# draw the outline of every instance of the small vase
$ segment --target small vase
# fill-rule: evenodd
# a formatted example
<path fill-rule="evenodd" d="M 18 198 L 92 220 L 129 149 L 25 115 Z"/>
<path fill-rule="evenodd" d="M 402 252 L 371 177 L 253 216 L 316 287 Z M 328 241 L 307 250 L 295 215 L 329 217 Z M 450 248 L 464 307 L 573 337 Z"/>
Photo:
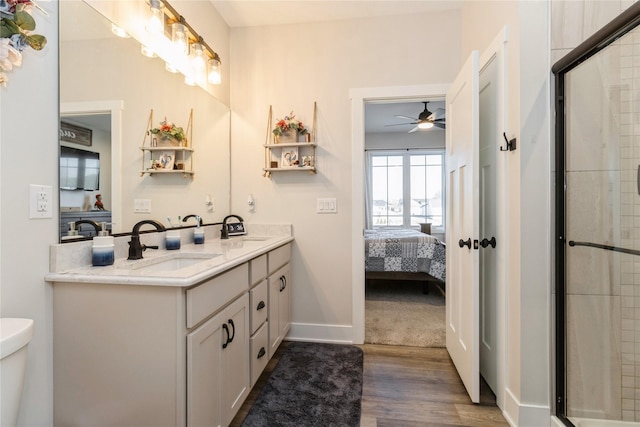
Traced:
<path fill-rule="evenodd" d="M 157 146 L 162 147 L 177 147 L 181 146 L 182 142 L 175 138 L 170 136 L 164 135 L 160 136 L 158 136 L 157 141 Z"/>
<path fill-rule="evenodd" d="M 277 142 L 282 143 L 297 143 L 298 141 L 298 131 L 296 130 L 290 130 L 288 131 L 282 132 L 277 139 Z"/>

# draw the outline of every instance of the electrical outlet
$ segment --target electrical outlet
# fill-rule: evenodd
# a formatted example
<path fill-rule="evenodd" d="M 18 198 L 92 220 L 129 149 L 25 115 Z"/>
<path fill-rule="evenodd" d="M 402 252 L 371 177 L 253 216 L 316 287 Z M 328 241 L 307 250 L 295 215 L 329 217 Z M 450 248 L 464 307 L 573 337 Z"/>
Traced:
<path fill-rule="evenodd" d="M 52 218 L 52 186 L 37 185 L 31 184 L 29 197 L 30 201 L 29 212 L 30 210 L 29 218 L 33 219 Z"/>

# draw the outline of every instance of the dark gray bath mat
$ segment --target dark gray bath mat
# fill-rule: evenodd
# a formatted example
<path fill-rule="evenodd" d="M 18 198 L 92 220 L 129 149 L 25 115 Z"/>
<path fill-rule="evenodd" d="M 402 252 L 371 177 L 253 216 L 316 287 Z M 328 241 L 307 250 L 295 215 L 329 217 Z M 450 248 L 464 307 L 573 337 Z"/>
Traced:
<path fill-rule="evenodd" d="M 362 389 L 363 353 L 361 349 L 351 345 L 293 342 L 288 347 L 285 353 L 281 358 L 257 400 L 250 410 L 242 427 L 270 426 L 324 426 L 359 426 L 360 422 Z"/>

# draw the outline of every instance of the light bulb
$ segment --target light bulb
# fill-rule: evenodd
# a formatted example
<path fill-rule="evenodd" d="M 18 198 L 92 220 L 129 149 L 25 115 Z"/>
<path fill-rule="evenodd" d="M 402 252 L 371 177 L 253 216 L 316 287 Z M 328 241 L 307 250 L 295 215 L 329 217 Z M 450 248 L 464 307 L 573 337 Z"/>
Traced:
<path fill-rule="evenodd" d="M 434 126 L 433 123 L 429 122 L 422 122 L 418 124 L 418 128 L 421 129 L 429 129 L 433 127 Z"/>
<path fill-rule="evenodd" d="M 219 59 L 213 58 L 208 60 L 209 69 L 208 74 L 208 79 L 209 83 L 217 85 L 221 83 L 220 63 Z"/>
<path fill-rule="evenodd" d="M 145 29 L 149 32 L 155 34 L 159 34 L 163 33 L 164 27 L 164 14 L 162 10 L 162 3 L 157 0 L 150 0 L 150 8 L 151 14 L 148 19 Z"/>
<path fill-rule="evenodd" d="M 191 53 L 190 57 L 192 72 L 192 78 L 197 82 L 204 82 L 206 79 L 206 69 L 207 65 L 205 59 L 204 48 L 201 43 L 193 43 L 191 46 Z"/>
<path fill-rule="evenodd" d="M 187 30 L 186 26 L 178 22 L 172 24 L 172 41 L 175 45 L 178 51 L 186 55 L 188 54 L 189 48 Z"/>

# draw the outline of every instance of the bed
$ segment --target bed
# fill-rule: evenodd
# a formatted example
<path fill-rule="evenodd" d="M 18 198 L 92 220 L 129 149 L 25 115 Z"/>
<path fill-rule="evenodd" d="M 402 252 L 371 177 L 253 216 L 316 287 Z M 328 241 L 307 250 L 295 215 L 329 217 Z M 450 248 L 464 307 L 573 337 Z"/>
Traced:
<path fill-rule="evenodd" d="M 432 282 L 443 285 L 446 278 L 445 251 L 445 244 L 433 236 L 411 229 L 376 230 L 368 229 L 365 233 L 365 276 L 366 280 L 375 279 L 398 280 L 412 280 Z"/>

